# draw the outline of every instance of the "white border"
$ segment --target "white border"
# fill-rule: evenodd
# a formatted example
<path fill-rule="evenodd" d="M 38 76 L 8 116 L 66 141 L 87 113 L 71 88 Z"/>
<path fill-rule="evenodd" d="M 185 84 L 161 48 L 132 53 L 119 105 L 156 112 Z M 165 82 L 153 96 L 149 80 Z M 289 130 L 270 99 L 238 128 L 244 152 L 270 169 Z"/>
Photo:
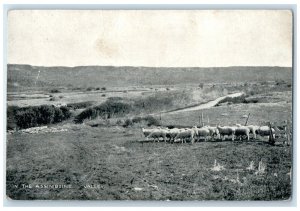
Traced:
<path fill-rule="evenodd" d="M 140 1 L 101 1 L 102 5 L 94 5 L 100 1 L 92 0 L 85 1 L 79 0 L 75 2 L 70 0 L 60 1 L 40 1 L 36 0 L 26 1 L 26 5 L 23 0 L 2 0 L 1 16 L 3 17 L 1 30 L 5 30 L 1 32 L 2 40 L 2 47 L 3 51 L 2 62 L 3 71 L 0 71 L 0 77 L 2 81 L 1 87 L 3 90 L 0 94 L 2 100 L 0 118 L 4 121 L 0 121 L 1 135 L 3 142 L 1 150 L 3 161 L 3 167 L 0 176 L 2 180 L 3 188 L 1 191 L 1 200 L 3 200 L 5 206 L 17 206 L 26 207 L 37 206 L 64 207 L 69 206 L 82 207 L 86 206 L 121 207 L 127 207 L 131 210 L 130 206 L 139 207 L 159 207 L 163 206 L 172 207 L 192 207 L 196 206 L 215 207 L 243 207 L 247 206 L 261 207 L 265 207 L 272 206 L 272 210 L 281 209 L 282 206 L 296 206 L 299 198 L 297 192 L 293 192 L 294 197 L 291 202 L 274 201 L 272 202 L 238 202 L 216 201 L 184 202 L 138 201 L 14 201 L 6 200 L 5 195 L 5 163 L 6 155 L 5 151 L 6 147 L 6 134 L 5 130 L 6 118 L 5 119 L 6 96 L 6 30 L 5 26 L 6 22 L 6 14 L 8 9 L 96 9 L 293 9 L 294 13 L 294 53 L 293 57 L 294 79 L 293 83 L 294 93 L 294 132 L 299 129 L 296 123 L 298 115 L 296 111 L 296 107 L 298 99 L 295 94 L 300 92 L 298 92 L 297 82 L 299 77 L 296 73 L 297 61 L 297 26 L 299 22 L 297 14 L 297 5 L 295 0 L 289 0 L 285 1 L 273 0 L 271 5 L 269 0 L 255 1 L 249 2 L 233 1 L 226 1 L 226 5 L 222 0 L 218 1 L 214 0 L 204 2 L 207 4 L 195 5 L 200 2 L 190 0 L 182 2 L 176 1 L 161 1 L 155 0 L 149 1 L 145 1 L 142 5 Z M 298 190 L 296 180 L 296 174 L 298 165 L 296 153 L 299 147 L 295 148 L 297 136 L 294 136 L 294 152 L 293 191 Z M 72 3 L 70 6 L 65 3 Z M 161 3 L 155 5 L 152 3 Z M 285 5 L 287 4 L 295 4 L 293 5 Z M 19 4 L 17 5 L 10 5 L 12 4 Z M 36 4 L 34 5 L 28 5 L 29 4 Z"/>

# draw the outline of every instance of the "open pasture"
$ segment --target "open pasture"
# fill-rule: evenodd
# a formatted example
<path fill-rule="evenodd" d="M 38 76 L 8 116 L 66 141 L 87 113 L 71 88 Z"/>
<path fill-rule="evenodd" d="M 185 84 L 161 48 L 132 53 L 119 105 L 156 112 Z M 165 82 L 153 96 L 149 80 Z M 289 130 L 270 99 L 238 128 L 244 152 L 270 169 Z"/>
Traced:
<path fill-rule="evenodd" d="M 261 141 L 237 142 L 228 141 L 220 142 L 203 142 L 192 144 L 147 143 L 141 142 L 143 138 L 140 128 L 106 127 L 91 127 L 82 125 L 66 132 L 41 134 L 25 134 L 17 133 L 8 135 L 7 162 L 7 196 L 16 199 L 68 199 L 113 200 L 120 199 L 155 200 L 276 200 L 289 199 L 291 195 L 291 179 L 289 175 L 291 170 L 291 148 L 286 146 L 271 146 L 266 142 Z M 52 188 L 40 188 L 39 184 L 72 184 L 71 188 L 66 189 Z M 266 167 L 259 170 L 259 161 Z M 31 188 L 22 188 L 23 184 L 27 185 L 31 184 Z"/>
<path fill-rule="evenodd" d="M 181 144 L 182 143 L 145 142 L 141 127 L 148 127 L 140 122 L 129 125 L 116 124 L 137 117 L 153 116 L 163 126 L 176 126 L 189 127 L 202 125 L 201 117 L 203 112 L 203 125 L 226 125 L 245 124 L 247 115 L 250 114 L 247 124 L 264 125 L 268 122 L 292 121 L 292 94 L 289 68 L 285 72 L 278 68 L 252 68 L 256 75 L 251 74 L 245 66 L 244 71 L 234 68 L 226 70 L 218 69 L 202 69 L 206 74 L 204 79 L 196 79 L 195 72 L 200 77 L 197 69 L 177 69 L 170 71 L 144 70 L 145 78 L 138 69 L 133 71 L 140 76 L 135 78 L 135 84 L 129 76 L 122 82 L 119 76 L 112 79 L 109 71 L 103 71 L 104 77 L 96 77 L 97 72 L 87 67 L 86 71 L 95 76 L 90 85 L 101 90 L 87 90 L 89 85 L 85 83 L 92 77 L 85 75 L 84 71 L 74 68 L 78 72 L 72 76 L 73 70 L 65 70 L 66 75 L 57 81 L 57 72 L 50 72 L 47 68 L 41 69 L 41 81 L 37 83 L 41 88 L 34 87 L 35 72 L 30 70 L 26 81 L 21 69 L 12 70 L 9 76 L 9 91 L 8 105 L 27 106 L 35 106 L 43 104 L 72 104 L 71 108 L 72 116 L 68 120 L 47 126 L 51 127 L 62 127 L 63 130 L 49 129 L 47 133 L 39 132 L 31 134 L 16 131 L 7 135 L 7 161 L 6 184 L 7 196 L 13 199 L 41 199 L 136 200 L 288 200 L 291 196 L 292 146 L 283 145 L 281 140 L 273 146 L 269 144 L 267 139 L 259 137 L 249 141 L 212 141 Z M 72 108 L 78 103 L 92 102 L 92 107 L 112 98 L 127 103 L 134 108 L 123 116 L 112 116 L 106 120 L 99 116 L 94 119 L 88 118 L 83 120 L 83 124 L 74 124 L 74 117 L 91 105 L 89 103 L 78 109 Z M 247 101 L 236 102 L 233 100 L 200 110 L 184 111 L 184 109 L 203 104 L 229 94 L 245 92 Z M 286 81 L 276 81 L 272 75 L 263 76 L 272 69 L 281 74 Z M 70 79 L 69 83 L 57 92 L 51 93 L 55 82 L 59 83 L 57 87 L 63 86 L 66 77 Z M 17 73 L 20 90 L 12 82 Z M 68 188 L 56 188 L 52 185 L 68 185 Z M 176 73 L 171 79 L 167 78 L 172 71 Z M 183 78 L 178 77 L 183 73 L 187 75 Z M 153 83 L 152 78 L 161 78 Z M 121 70 L 126 73 L 130 70 Z"/>

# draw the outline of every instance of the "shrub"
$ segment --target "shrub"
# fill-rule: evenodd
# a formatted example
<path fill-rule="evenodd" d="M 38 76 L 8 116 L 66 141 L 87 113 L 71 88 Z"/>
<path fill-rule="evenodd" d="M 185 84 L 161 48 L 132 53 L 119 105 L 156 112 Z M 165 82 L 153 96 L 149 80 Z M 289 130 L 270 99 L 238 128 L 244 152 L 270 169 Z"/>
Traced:
<path fill-rule="evenodd" d="M 59 122 L 63 121 L 64 117 L 64 115 L 61 109 L 55 109 L 54 113 L 53 122 Z"/>
<path fill-rule="evenodd" d="M 100 90 L 100 88 L 98 87 L 94 90 Z"/>
<path fill-rule="evenodd" d="M 103 94 L 100 96 L 104 97 L 107 95 Z"/>
<path fill-rule="evenodd" d="M 20 108 L 17 106 L 8 106 L 7 109 L 7 130 L 12 130 L 16 128 L 17 126 L 15 118 L 15 116 L 17 112 Z"/>
<path fill-rule="evenodd" d="M 86 109 L 76 116 L 74 120 L 75 123 L 81 123 L 84 121 L 82 120 L 89 119 L 93 119 L 97 117 L 97 110 L 94 108 L 88 108 Z"/>
<path fill-rule="evenodd" d="M 255 95 L 256 94 L 255 91 L 251 90 L 249 93 L 249 95 Z"/>
<path fill-rule="evenodd" d="M 123 99 L 122 97 L 109 97 L 108 100 L 113 101 L 119 101 Z"/>
<path fill-rule="evenodd" d="M 19 128 L 26 128 L 33 127 L 38 125 L 37 122 L 37 118 L 38 118 L 36 113 L 33 109 L 29 109 L 27 110 L 22 110 L 18 111 L 15 117 L 16 119 L 16 123 Z"/>
<path fill-rule="evenodd" d="M 57 99 L 54 97 L 52 97 L 48 100 L 51 101 L 55 101 Z"/>
<path fill-rule="evenodd" d="M 35 111 L 37 115 L 37 123 L 38 125 L 43 124 L 53 123 L 54 121 L 55 114 L 55 110 L 60 110 L 59 108 L 55 108 L 54 106 L 41 105 L 41 106 L 33 108 Z"/>
<path fill-rule="evenodd" d="M 75 118 L 75 123 L 81 123 L 86 119 L 93 119 L 99 116 L 106 119 L 112 118 L 114 116 L 123 116 L 131 111 L 131 106 L 128 104 L 120 102 L 116 102 L 109 100 L 97 106 L 92 107 L 88 108 L 83 111 L 78 115 Z"/>
<path fill-rule="evenodd" d="M 102 87 L 101 90 L 105 91 L 106 89 L 106 87 Z"/>
<path fill-rule="evenodd" d="M 148 116 L 144 117 L 135 117 L 131 119 L 127 119 L 128 122 L 126 124 L 126 122 L 124 123 L 124 127 L 131 126 L 134 124 L 140 123 L 144 121 L 145 123 L 146 121 L 147 126 L 157 126 L 161 125 L 159 121 L 160 120 L 158 120 L 152 116 Z"/>
<path fill-rule="evenodd" d="M 98 106 L 95 107 L 95 108 L 99 113 L 99 115 L 104 116 L 105 116 L 106 114 L 107 118 L 111 118 L 113 116 L 122 116 L 125 114 L 130 112 L 131 108 L 132 107 L 128 104 L 121 102 L 116 102 L 108 100 L 109 101 L 107 101 L 103 103 Z"/>
<path fill-rule="evenodd" d="M 57 89 L 52 89 L 51 88 L 50 93 L 60 93 L 61 91 Z"/>
<path fill-rule="evenodd" d="M 64 120 L 67 119 L 69 119 L 72 115 L 72 114 L 69 109 L 69 108 L 65 106 L 61 106 L 60 109 L 61 110 L 63 114 Z"/>
<path fill-rule="evenodd" d="M 261 85 L 267 85 L 269 83 L 266 81 L 261 81 Z"/>
<path fill-rule="evenodd" d="M 87 91 L 91 91 L 95 88 L 92 87 L 89 87 L 85 90 Z"/>
<path fill-rule="evenodd" d="M 71 114 L 68 108 L 66 107 L 60 107 L 60 108 L 48 105 L 43 105 L 39 106 L 36 106 L 20 108 L 9 108 L 8 111 L 9 121 L 14 122 L 17 127 L 21 129 L 25 128 L 34 127 L 47 124 L 56 123 L 60 122 L 69 118 L 70 118 Z M 14 110 L 13 112 L 11 111 Z"/>
<path fill-rule="evenodd" d="M 118 119 L 116 123 L 118 125 L 123 125 L 123 121 L 120 119 Z"/>
<path fill-rule="evenodd" d="M 143 119 L 149 123 L 146 125 L 151 126 L 153 125 L 154 126 L 159 126 L 160 124 L 159 120 L 158 120 L 152 116 L 148 116 Z"/>
<path fill-rule="evenodd" d="M 243 103 L 257 103 L 260 101 L 256 98 L 251 98 L 249 99 L 250 98 L 246 99 L 245 100 Z"/>
<path fill-rule="evenodd" d="M 126 119 L 124 125 L 122 126 L 127 127 L 128 127 L 133 125 L 133 121 L 130 119 Z"/>
<path fill-rule="evenodd" d="M 204 87 L 204 83 L 200 83 L 199 86 L 199 88 L 203 89 Z"/>
<path fill-rule="evenodd" d="M 70 108 L 75 109 L 79 109 L 86 108 L 93 105 L 94 102 L 92 101 L 84 101 L 86 102 L 71 103 L 67 104 L 67 107 Z"/>
<path fill-rule="evenodd" d="M 132 120 L 133 123 L 138 123 L 142 121 L 142 118 L 140 117 L 134 117 Z"/>

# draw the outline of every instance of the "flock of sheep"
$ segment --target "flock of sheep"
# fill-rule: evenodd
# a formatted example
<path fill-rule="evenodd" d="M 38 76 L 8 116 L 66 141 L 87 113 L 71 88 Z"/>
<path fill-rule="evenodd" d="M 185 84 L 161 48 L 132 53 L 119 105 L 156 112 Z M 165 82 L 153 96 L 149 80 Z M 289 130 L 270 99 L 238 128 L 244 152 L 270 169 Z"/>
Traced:
<path fill-rule="evenodd" d="M 258 126 L 254 125 L 244 126 L 237 124 L 234 126 L 219 126 L 215 127 L 211 126 L 204 126 L 199 128 L 195 126 L 191 128 L 171 128 L 173 129 L 165 128 L 154 128 L 148 129 L 142 128 L 142 132 L 147 140 L 160 141 L 160 140 L 172 142 L 186 142 L 188 141 L 192 143 L 202 140 L 206 141 L 209 139 L 215 139 L 215 138 L 224 140 L 226 136 L 231 138 L 232 140 L 239 139 L 241 140 L 246 138 L 249 142 L 250 138 L 250 134 L 255 140 L 256 135 L 264 136 L 268 136 L 272 135 L 275 140 L 275 132 L 274 128 L 270 128 L 269 126 Z"/>

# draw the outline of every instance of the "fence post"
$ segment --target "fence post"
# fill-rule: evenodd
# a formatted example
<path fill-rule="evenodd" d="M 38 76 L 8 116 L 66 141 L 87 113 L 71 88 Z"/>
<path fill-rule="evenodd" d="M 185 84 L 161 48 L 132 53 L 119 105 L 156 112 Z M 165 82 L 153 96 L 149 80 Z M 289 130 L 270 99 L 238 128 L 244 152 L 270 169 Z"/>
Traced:
<path fill-rule="evenodd" d="M 271 145 L 275 145 L 275 141 L 273 135 L 272 128 L 271 127 L 271 123 L 269 122 L 270 133 L 269 138 L 269 142 Z"/>
<path fill-rule="evenodd" d="M 204 127 L 203 116 L 203 111 L 201 114 L 202 126 L 203 127 Z"/>
<path fill-rule="evenodd" d="M 250 115 L 250 113 L 249 113 L 245 123 L 245 127 L 246 126 Z"/>

